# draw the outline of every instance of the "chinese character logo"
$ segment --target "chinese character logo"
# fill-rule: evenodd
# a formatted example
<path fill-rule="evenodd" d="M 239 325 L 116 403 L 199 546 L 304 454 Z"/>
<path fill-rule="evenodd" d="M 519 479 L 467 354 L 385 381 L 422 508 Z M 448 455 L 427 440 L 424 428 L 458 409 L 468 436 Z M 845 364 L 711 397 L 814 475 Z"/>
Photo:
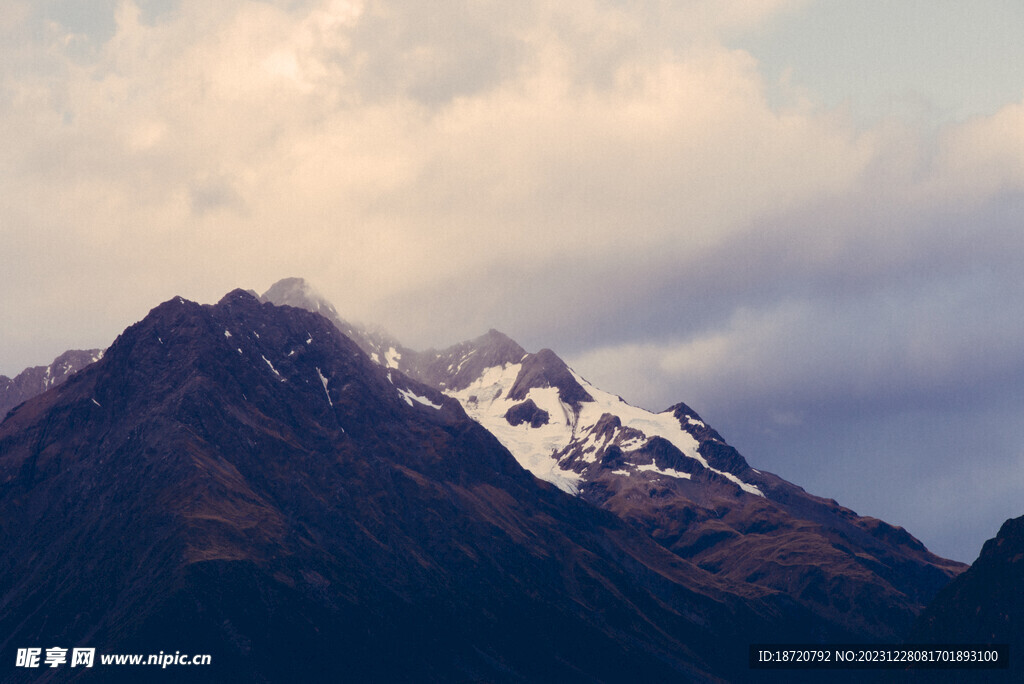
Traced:
<path fill-rule="evenodd" d="M 16 667 L 35 668 L 40 667 L 40 657 L 42 650 L 41 648 L 20 648 L 17 650 L 16 663 Z"/>
<path fill-rule="evenodd" d="M 82 666 L 89 668 L 93 667 L 94 664 L 95 648 L 73 648 L 71 667 Z"/>

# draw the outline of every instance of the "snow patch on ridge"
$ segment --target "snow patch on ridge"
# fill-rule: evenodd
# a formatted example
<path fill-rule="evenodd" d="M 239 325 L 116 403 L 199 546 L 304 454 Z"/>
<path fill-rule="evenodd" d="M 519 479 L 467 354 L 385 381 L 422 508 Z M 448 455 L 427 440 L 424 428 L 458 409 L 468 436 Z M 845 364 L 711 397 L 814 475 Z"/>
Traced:
<path fill-rule="evenodd" d="M 283 382 L 287 379 L 282 377 L 279 371 L 277 371 L 273 364 L 265 356 L 261 355 L 261 357 L 267 364 L 272 372 Z"/>
<path fill-rule="evenodd" d="M 578 409 L 562 401 L 557 388 L 531 388 L 523 400 L 512 400 L 507 396 L 522 368 L 522 362 L 487 368 L 467 389 L 445 392 L 460 401 L 467 414 L 495 435 L 526 469 L 538 477 L 574 494 L 579 490 L 581 475 L 559 466 L 556 455 L 575 442 L 586 463 L 596 463 L 600 451 L 613 443 L 621 431 L 632 430 L 643 434 L 643 438 L 633 437 L 622 443 L 619 448 L 627 451 L 639 448 L 653 437 L 661 437 L 706 469 L 721 474 L 751 494 L 765 496 L 758 488 L 741 480 L 736 475 L 714 469 L 699 452 L 699 441 L 685 429 L 671 412 L 655 413 L 630 405 L 620 397 L 598 389 L 570 369 L 572 376 L 594 400 L 579 403 Z M 532 428 L 527 422 L 514 427 L 504 418 L 508 410 L 528 399 L 551 417 L 548 424 Z M 618 417 L 621 424 L 614 432 L 599 436 L 595 431 L 597 424 L 606 413 Z M 649 464 L 636 469 L 682 479 L 691 479 L 690 474 Z M 701 421 L 690 421 L 692 426 Z"/>
<path fill-rule="evenodd" d="M 428 399 L 408 390 L 398 388 L 398 393 L 410 406 L 414 406 L 414 402 L 427 406 L 436 410 L 440 410 L 443 406 L 439 404 L 435 404 Z"/>
<path fill-rule="evenodd" d="M 681 479 L 691 479 L 691 474 L 668 468 L 660 468 L 655 464 L 647 464 L 634 467 L 640 471 L 650 471 L 658 474 Z"/>
<path fill-rule="evenodd" d="M 764 498 L 765 496 L 757 487 L 748 483 L 744 482 L 738 477 L 732 473 L 725 471 L 720 471 L 713 469 L 712 470 L 724 476 L 745 491 L 760 496 Z"/>
<path fill-rule="evenodd" d="M 649 438 L 657 436 L 669 441 L 685 455 L 699 462 L 704 468 L 722 475 L 739 486 L 746 492 L 764 497 L 763 493 L 755 486 L 743 481 L 734 474 L 713 468 L 698 451 L 699 445 L 698 440 L 682 428 L 678 419 L 669 411 L 655 414 L 627 403 L 619 397 L 598 389 L 570 369 L 573 376 L 596 401 L 584 402 L 581 410 L 580 423 L 592 428 L 605 412 L 618 416 L 624 428 L 632 428 L 643 433 Z M 686 473 L 672 476 L 690 478 Z"/>
<path fill-rule="evenodd" d="M 323 375 L 319 367 L 316 367 L 316 370 L 325 392 L 329 405 L 333 408 L 333 403 L 330 397 L 328 389 L 328 382 L 327 378 Z"/>
<path fill-rule="evenodd" d="M 504 417 L 508 410 L 521 402 L 509 399 L 507 395 L 523 366 L 518 363 L 491 367 L 483 371 L 480 377 L 464 390 L 445 392 L 460 401 L 467 414 L 496 436 L 524 468 L 539 478 L 551 483 L 572 494 L 579 492 L 580 474 L 560 469 L 554 455 L 572 439 L 574 418 L 569 407 L 560 401 L 557 388 L 532 388 L 525 399 L 533 401 L 539 409 L 549 412 L 549 423 L 533 429 L 527 422 L 513 427 Z"/>
<path fill-rule="evenodd" d="M 591 402 L 583 402 L 580 417 L 581 432 L 592 429 L 605 413 L 619 417 L 623 428 L 629 428 L 641 432 L 649 439 L 656 436 L 667 440 L 688 457 L 697 461 L 706 468 L 710 468 L 709 464 L 698 452 L 699 442 L 690 434 L 682 429 L 678 420 L 670 412 L 655 414 L 644 409 L 632 406 L 619 397 L 596 388 L 587 381 L 570 369 L 573 376 L 595 400 Z"/>

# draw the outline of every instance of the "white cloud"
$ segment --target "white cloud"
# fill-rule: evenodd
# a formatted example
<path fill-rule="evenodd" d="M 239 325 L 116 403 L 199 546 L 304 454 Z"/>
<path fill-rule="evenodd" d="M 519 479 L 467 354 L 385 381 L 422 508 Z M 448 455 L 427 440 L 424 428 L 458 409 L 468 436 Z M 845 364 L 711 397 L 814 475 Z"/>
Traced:
<path fill-rule="evenodd" d="M 949 130 L 940 142 L 936 164 L 941 174 L 941 182 L 936 189 L 936 195 L 942 193 L 948 198 L 950 193 L 974 201 L 980 201 L 997 194 L 1024 190 L 1024 101 L 1006 105 L 992 115 L 976 117 Z"/>
<path fill-rule="evenodd" d="M 358 316 L 373 310 L 375 298 L 400 294 L 466 272 L 472 279 L 492 268 L 574 254 L 597 260 L 617 255 L 622 234 L 630 230 L 637 254 L 668 248 L 685 254 L 737 230 L 754 216 L 845 186 L 870 154 L 843 130 L 806 112 L 772 113 L 763 100 L 756 65 L 745 54 L 706 44 L 681 56 L 667 44 L 645 46 L 643 33 L 658 17 L 592 2 L 571 15 L 560 5 L 537 4 L 513 13 L 495 8 L 464 17 L 459 3 L 434 7 L 429 17 L 399 5 L 320 2 L 296 12 L 275 4 L 240 2 L 210 4 L 187 2 L 155 24 L 145 23 L 131 1 L 118 5 L 115 34 L 88 59 L 69 53 L 58 35 L 31 49 L 49 65 L 47 72 L 4 72 L 5 103 L 1 115 L 13 142 L 1 158 L 11 230 L 52 235 L 55 251 L 37 272 L 55 293 L 69 288 L 71 252 L 100 264 L 117 252 L 132 255 L 122 276 L 152 280 L 135 294 L 153 297 L 160 277 L 203 298 L 216 294 L 193 283 L 265 282 L 281 272 L 309 272 L 332 294 L 345 291 Z M 479 51 L 477 29 L 502 46 L 473 90 L 425 103 L 422 80 L 446 68 L 448 81 L 459 82 L 480 66 L 464 60 Z M 733 18 L 759 15 L 763 8 L 736 3 Z M 392 32 L 383 47 L 375 47 L 380 32 Z M 614 46 L 595 62 L 598 45 Z M 706 13 L 698 2 L 685 12 Z"/>
<path fill-rule="evenodd" d="M 927 226 L 859 225 L 855 213 L 879 200 L 914 215 L 936 196 L 957 187 L 977 202 L 1019 182 L 1019 106 L 945 133 L 937 157 L 925 161 L 913 135 L 901 130 L 861 131 L 795 93 L 786 109 L 769 105 L 759 65 L 745 51 L 724 48 L 716 37 L 723 31 L 747 30 L 800 4 L 784 2 L 605 3 L 433 4 L 326 1 L 300 3 L 234 2 L 186 2 L 151 23 L 128 1 L 118 5 L 115 34 L 87 57 L 70 53 L 55 32 L 43 43 L 19 42 L 18 52 L 35 56 L 3 72 L 0 116 L 11 142 L 0 156 L 6 240 L 23 250 L 11 268 L 4 327 L 25 327 L 39 310 L 20 306 L 32 289 L 50 318 L 61 316 L 62 294 L 85 280 L 98 301 L 126 303 L 92 312 L 107 336 L 124 326 L 124 311 L 145 311 L 156 299 L 179 293 L 210 301 L 237 284 L 260 288 L 283 274 L 305 274 L 353 318 L 380 319 L 383 304 L 437 291 L 493 317 L 517 298 L 541 319 L 557 322 L 567 301 L 583 312 L 611 298 L 629 300 L 622 287 L 651 290 L 669 273 L 710 275 L 746 262 L 751 273 L 733 272 L 715 287 L 749 287 L 763 275 L 778 276 L 758 255 L 778 251 L 785 268 L 808 277 L 858 259 L 876 266 L 879 254 L 903 256 L 931 238 Z M 436 322 L 430 301 L 422 300 L 383 321 L 414 337 Z M 829 220 L 815 225 L 790 221 L 810 207 Z M 530 293 L 526 279 L 544 283 L 550 294 Z M 127 293 L 118 279 L 137 283 Z"/>

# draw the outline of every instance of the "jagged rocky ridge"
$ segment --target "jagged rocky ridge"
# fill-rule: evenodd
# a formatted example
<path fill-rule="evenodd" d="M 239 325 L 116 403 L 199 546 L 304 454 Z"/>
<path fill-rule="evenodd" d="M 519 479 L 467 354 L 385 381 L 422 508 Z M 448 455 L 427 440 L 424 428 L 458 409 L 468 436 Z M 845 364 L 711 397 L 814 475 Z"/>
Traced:
<path fill-rule="evenodd" d="M 536 479 L 451 396 L 376 363 L 323 317 L 288 306 L 274 306 L 238 289 L 211 307 L 173 298 L 124 332 L 100 359 L 54 388 L 18 405 L 0 427 L 0 652 L 28 646 L 93 646 L 106 653 L 173 651 L 213 654 L 214 667 L 188 670 L 189 681 L 397 681 L 647 681 L 736 679 L 745 673 L 745 644 L 766 636 L 797 640 L 837 634 L 829 624 L 781 591 L 701 569 L 611 513 Z M 137 670 L 75 672 L 82 677 L 138 679 Z M 0 677 L 16 680 L 21 673 L 4 669 Z"/>
<path fill-rule="evenodd" d="M 13 408 L 24 401 L 64 382 L 74 373 L 103 357 L 103 350 L 95 349 L 91 350 L 72 350 L 62 353 L 50 365 L 27 368 L 12 379 L 0 374 L 0 421 Z"/>
<path fill-rule="evenodd" d="M 834 501 L 816 497 L 772 474 L 755 469 L 693 410 L 681 402 L 657 415 L 630 405 L 620 398 L 597 389 L 573 371 L 550 349 L 530 354 L 498 330 L 442 350 L 415 351 L 380 333 L 367 334 L 339 317 L 335 309 L 299 278 L 276 283 L 262 298 L 322 312 L 380 365 L 398 370 L 460 401 L 466 412 L 499 439 L 524 467 L 539 477 L 634 524 L 675 554 L 722 578 L 788 594 L 832 628 L 857 639 L 897 639 L 904 635 L 926 603 L 966 565 L 937 557 L 903 529 L 869 517 L 860 516 Z"/>

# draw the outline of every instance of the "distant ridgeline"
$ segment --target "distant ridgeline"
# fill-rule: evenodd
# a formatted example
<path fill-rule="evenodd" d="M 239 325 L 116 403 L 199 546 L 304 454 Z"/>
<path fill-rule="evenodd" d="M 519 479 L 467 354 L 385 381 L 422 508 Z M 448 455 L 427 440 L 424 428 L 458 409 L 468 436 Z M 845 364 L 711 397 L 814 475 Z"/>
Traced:
<path fill-rule="evenodd" d="M 24 370 L 13 379 L 0 375 L 0 421 L 13 408 L 24 401 L 64 382 L 73 373 L 102 358 L 103 350 L 71 350 L 59 355 L 50 365 L 29 368 Z"/>

